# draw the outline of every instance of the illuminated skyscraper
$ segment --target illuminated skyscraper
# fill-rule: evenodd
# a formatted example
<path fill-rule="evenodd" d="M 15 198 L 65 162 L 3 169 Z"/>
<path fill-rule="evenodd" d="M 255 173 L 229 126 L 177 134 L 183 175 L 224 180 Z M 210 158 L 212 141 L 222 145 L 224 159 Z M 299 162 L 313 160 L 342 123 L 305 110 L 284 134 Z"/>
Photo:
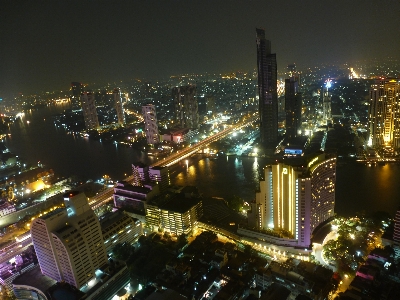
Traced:
<path fill-rule="evenodd" d="M 189 86 L 174 87 L 172 90 L 172 96 L 174 100 L 174 108 L 175 112 L 174 115 L 175 123 L 182 128 L 186 128 L 197 129 L 199 126 L 199 122 L 198 105 L 196 95 L 196 85 L 187 85 Z"/>
<path fill-rule="evenodd" d="M 71 97 L 71 105 L 73 109 L 76 109 L 81 107 L 80 102 L 80 96 L 83 92 L 83 85 L 79 82 L 72 82 L 71 85 L 72 96 Z"/>
<path fill-rule="evenodd" d="M 258 28 L 256 30 L 257 57 L 258 77 L 259 109 L 260 123 L 260 141 L 262 145 L 268 149 L 273 149 L 277 146 L 278 128 L 278 110 L 277 87 L 277 69 L 276 54 L 271 53 L 271 42 L 265 39 L 265 30 Z"/>
<path fill-rule="evenodd" d="M 252 209 L 249 215 L 249 225 L 261 230 L 271 229 L 277 232 L 283 230 L 291 234 L 291 238 L 282 242 L 293 246 L 308 247 L 311 242 L 311 235 L 314 229 L 320 224 L 334 215 L 335 196 L 336 158 L 325 158 L 325 154 L 320 154 L 307 162 L 297 163 L 278 163 L 267 166 L 264 170 L 264 180 L 260 180 L 260 189 L 256 194 L 256 201 L 252 205 Z"/>
<path fill-rule="evenodd" d="M 114 102 L 115 107 L 117 115 L 119 125 L 123 125 L 125 122 L 125 118 L 122 103 L 121 94 L 119 89 L 117 88 L 115 88 L 113 92 Z"/>
<path fill-rule="evenodd" d="M 85 92 L 81 94 L 81 102 L 82 108 L 85 124 L 86 129 L 89 130 L 95 130 L 99 128 L 99 124 L 96 107 L 94 95 L 93 93 Z"/>
<path fill-rule="evenodd" d="M 298 89 L 298 83 L 294 76 L 289 79 L 285 79 L 285 102 L 286 124 L 286 137 L 291 138 L 297 137 L 301 124 L 302 96 Z"/>
<path fill-rule="evenodd" d="M 370 139 L 370 146 L 377 147 L 383 146 L 390 147 L 397 149 L 400 148 L 400 79 L 382 79 L 376 79 L 374 84 L 371 86 L 370 93 L 369 121 Z"/>
<path fill-rule="evenodd" d="M 158 128 L 158 124 L 157 120 L 156 109 L 154 105 L 152 104 L 142 105 L 142 112 L 144 120 L 145 127 L 145 131 L 147 142 L 148 144 L 152 144 L 152 145 L 156 144 L 160 142 L 160 138 Z"/>
<path fill-rule="evenodd" d="M 77 192 L 69 192 L 64 195 L 65 208 L 60 208 L 43 216 L 33 220 L 31 227 L 31 234 L 33 243 L 42 273 L 47 276 L 57 281 L 64 281 L 74 286 L 78 289 L 87 284 L 91 280 L 95 278 L 95 271 L 105 266 L 108 262 L 101 229 L 100 224 L 95 214 L 89 205 L 86 197 L 83 193 Z"/>
<path fill-rule="evenodd" d="M 331 80 L 327 80 L 323 88 L 323 119 L 326 124 L 328 124 L 332 122 L 331 103 L 331 93 L 329 90 L 331 87 Z"/>

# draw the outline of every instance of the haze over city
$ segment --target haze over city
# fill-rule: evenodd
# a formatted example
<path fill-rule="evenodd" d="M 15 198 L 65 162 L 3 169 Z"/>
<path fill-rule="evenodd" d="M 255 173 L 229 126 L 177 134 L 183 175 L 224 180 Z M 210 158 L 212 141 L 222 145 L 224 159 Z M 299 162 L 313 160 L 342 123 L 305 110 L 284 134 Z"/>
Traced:
<path fill-rule="evenodd" d="M 0 97 L 7 97 L 19 92 L 26 93 L 35 93 L 53 89 L 67 89 L 71 81 L 92 82 L 107 82 L 140 78 L 153 78 L 188 73 L 220 73 L 256 69 L 255 35 L 254 28 L 259 27 L 265 28 L 267 38 L 272 41 L 272 52 L 277 53 L 278 71 L 294 61 L 300 69 L 321 63 L 352 62 L 367 59 L 392 57 L 399 60 L 400 38 L 400 2 L 396 0 L 314 1 L 204 1 L 4 1 L 0 8 Z"/>

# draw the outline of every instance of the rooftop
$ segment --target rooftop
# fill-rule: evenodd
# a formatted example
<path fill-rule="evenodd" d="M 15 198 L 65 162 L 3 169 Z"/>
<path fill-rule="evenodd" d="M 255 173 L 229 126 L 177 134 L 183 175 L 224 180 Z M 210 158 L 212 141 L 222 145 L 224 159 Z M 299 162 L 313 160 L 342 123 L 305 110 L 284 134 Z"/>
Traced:
<path fill-rule="evenodd" d="M 43 292 L 43 293 L 56 283 L 56 281 L 42 274 L 39 265 L 37 265 L 37 266 L 15 278 L 12 283 L 14 284 L 12 285 L 24 285 L 31 286 Z"/>

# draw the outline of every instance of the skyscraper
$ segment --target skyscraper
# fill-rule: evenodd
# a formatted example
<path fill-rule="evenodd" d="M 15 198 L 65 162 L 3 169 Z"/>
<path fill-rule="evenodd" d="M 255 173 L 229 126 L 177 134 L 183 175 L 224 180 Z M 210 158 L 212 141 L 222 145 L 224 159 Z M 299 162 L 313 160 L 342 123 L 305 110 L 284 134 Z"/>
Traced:
<path fill-rule="evenodd" d="M 71 85 L 72 96 L 71 97 L 71 103 L 72 109 L 77 109 L 81 106 L 80 103 L 80 96 L 83 92 L 83 85 L 79 82 L 72 82 Z"/>
<path fill-rule="evenodd" d="M 285 102 L 286 124 L 286 137 L 291 138 L 297 137 L 301 124 L 302 94 L 299 92 L 298 83 L 295 77 L 290 78 L 285 80 Z"/>
<path fill-rule="evenodd" d="M 336 158 L 326 158 L 324 153 L 320 155 L 315 156 L 310 160 L 301 163 L 297 160 L 277 163 L 267 166 L 264 170 L 264 180 L 260 180 L 260 188 L 256 195 L 256 201 L 252 204 L 252 209 L 249 215 L 249 225 L 261 230 L 271 229 L 277 232 L 284 230 L 292 235 L 291 242 L 287 239 L 282 242 L 295 246 L 308 247 L 310 244 L 312 232 L 318 225 L 334 215 L 335 195 L 335 186 Z"/>
<path fill-rule="evenodd" d="M 331 93 L 329 90 L 331 87 L 331 81 L 329 78 L 325 83 L 324 87 L 323 88 L 323 113 L 323 119 L 326 124 L 328 124 L 332 122 L 331 103 Z"/>
<path fill-rule="evenodd" d="M 154 105 L 152 104 L 142 105 L 142 112 L 144 120 L 147 143 L 152 145 L 156 144 L 160 142 L 160 138 L 158 128 L 158 124 L 157 120 L 156 109 Z"/>
<path fill-rule="evenodd" d="M 118 88 L 115 88 L 113 92 L 114 102 L 115 107 L 117 115 L 118 123 L 119 125 L 123 125 L 125 122 L 125 118 L 123 109 L 121 96 L 120 91 Z"/>
<path fill-rule="evenodd" d="M 277 87 L 277 69 L 276 54 L 271 52 L 271 42 L 265 39 L 265 29 L 256 28 L 257 57 L 258 77 L 259 108 L 260 124 L 260 143 L 267 149 L 273 150 L 277 146 L 278 128 L 278 110 Z"/>
<path fill-rule="evenodd" d="M 381 78 L 376 80 L 374 84 L 371 86 L 370 93 L 369 121 L 370 141 L 370 145 L 374 147 L 378 147 L 382 146 L 396 148 L 400 148 L 400 79 Z"/>
<path fill-rule="evenodd" d="M 100 224 L 95 214 L 89 205 L 85 195 L 79 192 L 69 192 L 64 195 L 65 208 L 60 208 L 48 214 L 33 220 L 31 227 L 31 234 L 33 243 L 38 259 L 41 270 L 43 274 L 57 281 L 64 281 L 74 286 L 79 289 L 95 277 L 95 271 L 108 263 Z"/>
<path fill-rule="evenodd" d="M 199 126 L 199 122 L 198 105 L 196 95 L 196 85 L 187 85 L 189 86 L 174 87 L 172 90 L 172 97 L 174 100 L 174 108 L 175 112 L 174 115 L 175 123 L 182 128 L 186 128 L 197 129 Z"/>
<path fill-rule="evenodd" d="M 94 94 L 89 92 L 85 92 L 81 94 L 81 100 L 82 108 L 85 124 L 86 129 L 89 130 L 95 130 L 99 128 L 99 124 L 96 107 L 95 101 Z"/>

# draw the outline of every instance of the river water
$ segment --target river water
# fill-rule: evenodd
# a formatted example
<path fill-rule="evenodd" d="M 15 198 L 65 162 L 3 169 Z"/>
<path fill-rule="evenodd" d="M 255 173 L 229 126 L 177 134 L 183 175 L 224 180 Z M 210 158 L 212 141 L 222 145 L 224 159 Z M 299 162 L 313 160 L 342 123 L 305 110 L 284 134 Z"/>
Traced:
<path fill-rule="evenodd" d="M 114 180 L 124 179 L 125 174 L 131 174 L 131 163 L 140 161 L 151 165 L 151 159 L 137 149 L 85 139 L 68 134 L 62 129 L 55 127 L 51 116 L 69 107 L 58 105 L 28 112 L 23 119 L 16 122 L 10 126 L 11 136 L 5 140 L 6 146 L 13 152 L 29 163 L 35 164 L 39 161 L 54 170 L 56 176 L 65 177 L 76 175 L 83 179 L 98 179 L 107 174 Z M 394 164 L 387 164 L 383 166 L 369 167 L 362 164 L 352 163 L 337 167 L 336 198 L 335 212 L 342 216 L 351 216 L 363 210 L 367 212 L 380 211 L 386 211 L 393 216 L 400 204 L 400 165 Z M 249 201 L 255 198 L 255 191 L 258 187 L 258 180 L 267 161 L 262 158 L 229 156 L 217 158 L 213 160 L 208 158 L 183 161 L 171 168 L 171 180 L 173 184 L 182 185 L 196 185 L 205 196 L 223 197 L 239 196 Z"/>

